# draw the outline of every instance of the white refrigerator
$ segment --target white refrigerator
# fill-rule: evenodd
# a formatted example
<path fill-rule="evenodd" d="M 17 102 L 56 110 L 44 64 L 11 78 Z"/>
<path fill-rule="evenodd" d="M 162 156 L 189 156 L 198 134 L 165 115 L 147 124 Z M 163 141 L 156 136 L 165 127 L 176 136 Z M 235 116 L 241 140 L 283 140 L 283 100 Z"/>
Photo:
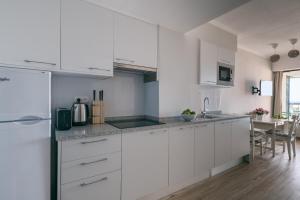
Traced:
<path fill-rule="evenodd" d="M 50 146 L 51 124 L 51 106 L 50 102 L 51 96 L 51 76 L 50 72 L 45 72 L 39 71 L 8 68 L 0 67 L 0 200 L 50 200 Z"/>

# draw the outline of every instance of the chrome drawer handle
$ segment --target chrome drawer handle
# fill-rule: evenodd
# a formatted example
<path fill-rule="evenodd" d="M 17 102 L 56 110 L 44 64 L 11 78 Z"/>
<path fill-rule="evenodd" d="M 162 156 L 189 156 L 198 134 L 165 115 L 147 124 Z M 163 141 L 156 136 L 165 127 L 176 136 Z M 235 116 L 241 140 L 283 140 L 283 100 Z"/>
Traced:
<path fill-rule="evenodd" d="M 125 61 L 133 63 L 136 61 L 127 59 L 120 58 L 116 58 L 116 60 L 121 61 Z"/>
<path fill-rule="evenodd" d="M 88 165 L 101 162 L 109 160 L 107 159 L 109 158 L 104 158 L 99 160 L 88 162 L 84 162 L 79 164 L 82 166 Z"/>
<path fill-rule="evenodd" d="M 93 141 L 81 142 L 81 144 L 86 144 L 95 143 L 107 141 L 109 139 L 103 138 L 105 139 L 95 140 Z"/>
<path fill-rule="evenodd" d="M 99 68 L 97 67 L 90 67 L 87 69 L 92 70 L 105 71 L 111 71 L 111 70 Z"/>
<path fill-rule="evenodd" d="M 102 182 L 108 180 L 108 178 L 106 177 L 102 178 L 101 179 L 86 183 L 84 182 L 79 185 L 82 187 L 83 187 L 97 183 Z"/>
<path fill-rule="evenodd" d="M 0 82 L 9 81 L 10 81 L 10 79 L 6 77 L 0 77 Z"/>
<path fill-rule="evenodd" d="M 56 64 L 57 63 L 52 63 L 40 61 L 28 60 L 24 60 L 24 62 L 31 63 L 35 63 L 44 64 L 51 65 L 55 66 Z"/>

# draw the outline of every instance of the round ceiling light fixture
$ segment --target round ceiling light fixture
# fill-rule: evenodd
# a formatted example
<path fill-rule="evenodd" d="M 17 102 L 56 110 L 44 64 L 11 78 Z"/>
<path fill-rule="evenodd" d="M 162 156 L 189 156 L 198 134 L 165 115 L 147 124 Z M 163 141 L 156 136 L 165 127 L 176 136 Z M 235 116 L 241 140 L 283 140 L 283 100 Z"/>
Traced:
<path fill-rule="evenodd" d="M 273 63 L 279 61 L 280 59 L 280 55 L 276 53 L 276 48 L 278 47 L 278 43 L 272 43 L 271 45 L 274 50 L 274 54 L 270 57 L 270 61 Z"/>
<path fill-rule="evenodd" d="M 288 52 L 288 56 L 291 58 L 295 58 L 295 57 L 299 56 L 299 50 L 295 49 L 295 44 L 296 44 L 298 40 L 295 38 L 291 38 L 293 39 L 289 39 L 290 43 L 293 45 L 293 49 Z"/>

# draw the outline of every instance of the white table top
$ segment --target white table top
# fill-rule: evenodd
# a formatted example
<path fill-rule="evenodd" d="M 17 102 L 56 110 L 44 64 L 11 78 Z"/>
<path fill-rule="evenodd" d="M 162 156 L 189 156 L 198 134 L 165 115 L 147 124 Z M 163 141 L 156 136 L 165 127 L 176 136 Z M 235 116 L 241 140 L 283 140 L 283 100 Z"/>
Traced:
<path fill-rule="evenodd" d="M 279 126 L 277 125 L 282 125 L 287 121 L 289 120 L 285 119 L 278 119 L 268 118 L 264 118 L 261 120 L 253 119 L 253 122 L 256 123 L 261 123 L 266 124 L 275 125 Z"/>

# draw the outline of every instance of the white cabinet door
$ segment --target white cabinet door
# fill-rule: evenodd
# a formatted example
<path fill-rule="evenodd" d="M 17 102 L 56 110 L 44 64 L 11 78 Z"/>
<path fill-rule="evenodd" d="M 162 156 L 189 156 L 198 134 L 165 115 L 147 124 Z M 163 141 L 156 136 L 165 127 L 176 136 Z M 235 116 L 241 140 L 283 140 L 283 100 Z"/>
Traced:
<path fill-rule="evenodd" d="M 169 184 L 172 185 L 179 184 L 192 179 L 194 176 L 194 136 L 195 136 L 193 127 L 181 127 L 179 128 L 170 129 L 169 140 Z"/>
<path fill-rule="evenodd" d="M 135 65 L 150 67 L 157 68 L 157 45 L 158 41 L 157 34 L 157 26 L 129 17 L 120 14 L 116 14 L 115 21 L 115 34 L 114 61 L 117 63 L 121 63 Z"/>
<path fill-rule="evenodd" d="M 235 53 L 234 51 L 223 47 L 219 47 L 218 50 L 218 62 L 219 62 L 231 65 L 235 65 Z"/>
<path fill-rule="evenodd" d="M 122 136 L 122 200 L 134 200 L 143 196 L 157 191 L 160 189 L 168 186 L 168 129 L 161 129 L 163 130 L 147 131 L 143 132 L 127 133 Z"/>
<path fill-rule="evenodd" d="M 195 176 L 202 179 L 206 178 L 210 176 L 210 171 L 214 166 L 214 123 L 210 123 L 206 124 L 202 124 L 195 127 Z"/>
<path fill-rule="evenodd" d="M 61 200 L 120 200 L 121 186 L 121 171 L 116 171 L 108 174 L 104 174 L 85 179 L 83 179 L 66 184 L 62 185 L 61 190 Z"/>
<path fill-rule="evenodd" d="M 61 34 L 61 52 L 62 56 L 61 60 L 62 70 L 73 72 L 92 74 L 98 75 L 111 76 L 113 75 L 113 49 L 114 17 L 113 12 L 83 0 L 62 0 L 62 11 Z"/>
<path fill-rule="evenodd" d="M 215 125 L 215 167 L 217 167 L 230 161 L 231 161 L 231 153 L 232 149 L 231 144 L 232 146 L 231 126 L 231 121 L 222 121 L 220 122 L 216 122 Z"/>
<path fill-rule="evenodd" d="M 232 159 L 235 160 L 240 158 L 248 154 L 249 154 L 250 150 L 250 130 L 249 132 L 250 126 L 250 122 L 249 118 L 241 118 L 243 119 L 234 120 L 232 124 Z"/>
<path fill-rule="evenodd" d="M 205 41 L 201 41 L 200 44 L 200 84 L 210 84 L 215 85 L 217 81 L 217 63 L 218 47 L 215 45 L 211 43 Z"/>
<path fill-rule="evenodd" d="M 60 61 L 60 49 L 59 45 L 60 37 L 60 0 L 28 0 L 24 1 L 14 0 L 2 0 L 0 4 L 0 64 L 8 66 L 29 68 L 47 70 L 52 70 L 59 69 Z"/>

